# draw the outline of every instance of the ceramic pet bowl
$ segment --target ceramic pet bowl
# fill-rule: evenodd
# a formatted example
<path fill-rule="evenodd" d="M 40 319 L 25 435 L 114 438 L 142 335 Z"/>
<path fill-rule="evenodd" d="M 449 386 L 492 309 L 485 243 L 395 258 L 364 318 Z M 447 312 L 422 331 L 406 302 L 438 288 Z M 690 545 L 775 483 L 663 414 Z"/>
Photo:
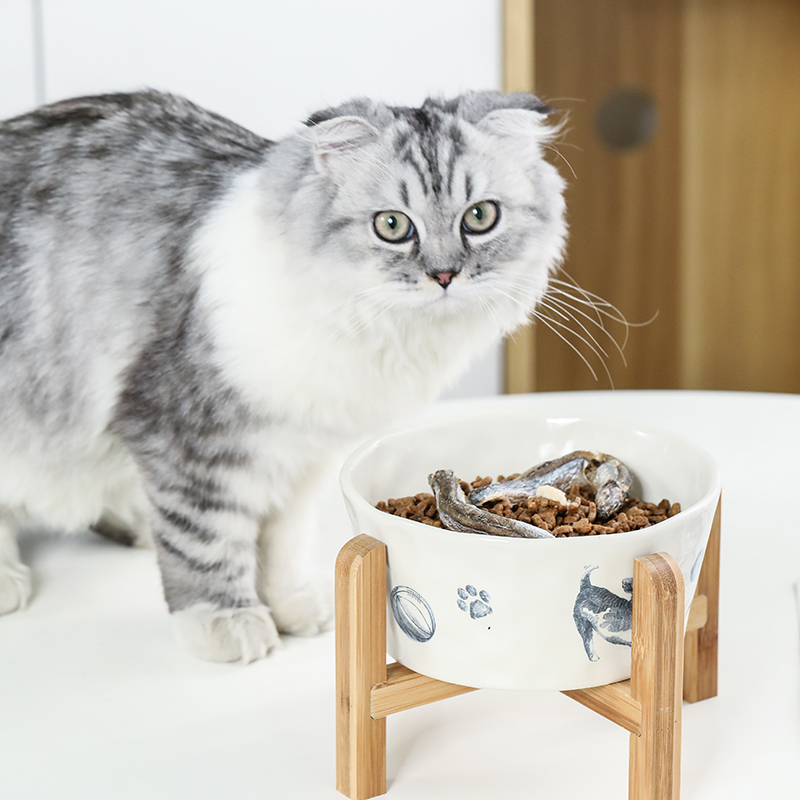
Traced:
<path fill-rule="evenodd" d="M 363 445 L 347 461 L 341 473 L 342 490 L 356 534 L 367 533 L 387 545 L 387 645 L 390 655 L 408 668 L 443 681 L 481 688 L 563 690 L 600 685 L 629 678 L 631 665 L 630 623 L 611 635 L 592 610 L 615 595 L 616 616 L 629 614 L 634 558 L 666 550 L 678 563 L 685 578 L 687 614 L 696 586 L 720 491 L 720 475 L 714 460 L 698 446 L 680 436 L 605 417 L 544 418 L 516 398 L 499 398 L 491 403 L 455 411 L 448 417 L 395 430 Z M 438 469 L 451 469 L 464 480 L 517 472 L 577 449 L 611 453 L 629 466 L 635 478 L 632 493 L 655 504 L 665 498 L 682 505 L 681 513 L 649 528 L 625 533 L 550 539 L 523 539 L 454 532 L 392 516 L 375 508 L 378 501 L 429 491 L 427 476 Z"/>

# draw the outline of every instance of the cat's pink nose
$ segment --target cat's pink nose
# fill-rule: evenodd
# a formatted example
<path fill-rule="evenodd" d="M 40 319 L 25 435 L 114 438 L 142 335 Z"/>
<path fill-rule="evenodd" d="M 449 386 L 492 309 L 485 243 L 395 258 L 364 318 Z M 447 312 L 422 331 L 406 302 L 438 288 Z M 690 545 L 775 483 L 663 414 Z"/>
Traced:
<path fill-rule="evenodd" d="M 438 282 L 441 287 L 445 289 L 448 287 L 456 273 L 452 272 L 441 272 L 433 275 L 432 277 Z"/>

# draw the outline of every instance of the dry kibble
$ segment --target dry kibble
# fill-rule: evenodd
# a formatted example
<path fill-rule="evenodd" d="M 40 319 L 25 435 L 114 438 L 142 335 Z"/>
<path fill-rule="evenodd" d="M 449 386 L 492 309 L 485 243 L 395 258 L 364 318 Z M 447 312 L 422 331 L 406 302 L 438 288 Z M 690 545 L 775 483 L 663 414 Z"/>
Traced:
<path fill-rule="evenodd" d="M 597 520 L 597 512 L 592 493 L 575 484 L 565 493 L 571 504 L 565 507 L 546 497 L 527 497 L 514 504 L 507 500 L 496 501 L 484 508 L 497 515 L 516 519 L 548 530 L 556 537 L 583 535 L 597 535 L 624 532 L 642 529 L 680 513 L 681 505 L 664 499 L 658 505 L 641 501 L 637 498 L 630 498 L 616 514 L 601 524 Z M 443 527 L 439 517 L 434 496 L 429 493 L 419 493 L 411 497 L 395 498 L 379 502 L 376 506 L 379 510 L 439 528 Z M 494 482 L 491 477 L 478 477 L 470 483 L 462 481 L 461 485 L 465 493 Z M 515 479 L 518 473 L 505 478 L 501 476 L 496 482 Z"/>
<path fill-rule="evenodd" d="M 554 536 L 558 537 L 571 535 L 574 529 L 573 525 L 569 524 L 565 524 L 556 527 L 552 532 Z"/>
<path fill-rule="evenodd" d="M 591 533 L 592 529 L 592 523 L 587 519 L 582 519 L 573 525 L 574 531 L 580 534 L 585 535 Z"/>

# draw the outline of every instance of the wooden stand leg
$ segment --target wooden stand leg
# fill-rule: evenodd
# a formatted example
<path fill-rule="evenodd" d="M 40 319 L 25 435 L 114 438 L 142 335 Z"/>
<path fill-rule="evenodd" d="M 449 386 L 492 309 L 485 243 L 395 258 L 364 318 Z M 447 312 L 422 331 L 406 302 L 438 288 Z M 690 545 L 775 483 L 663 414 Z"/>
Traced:
<path fill-rule="evenodd" d="M 706 612 L 704 624 L 694 630 L 689 624 L 685 639 L 685 659 L 683 697 L 688 702 L 694 703 L 717 695 L 718 624 L 719 612 L 719 584 L 721 521 L 721 500 L 717 507 L 696 590 L 696 600 L 704 596 L 706 600 Z"/>
<path fill-rule="evenodd" d="M 373 719 L 370 712 L 372 686 L 386 681 L 386 548 L 382 543 L 364 534 L 350 541 L 340 552 L 336 567 L 336 621 L 337 745 L 337 790 L 354 800 L 364 800 L 386 792 L 386 718 Z"/>
<path fill-rule="evenodd" d="M 668 554 L 662 553 L 635 559 L 634 566 L 631 697 L 641 705 L 641 732 L 630 736 L 629 800 L 678 800 L 680 793 L 680 764 L 683 651 L 684 583 L 680 568 Z"/>
<path fill-rule="evenodd" d="M 472 690 L 416 674 L 400 664 L 386 665 L 386 548 L 382 543 L 364 534 L 350 541 L 339 554 L 336 579 L 337 789 L 354 800 L 364 800 L 386 792 L 386 743 L 385 716 Z M 678 800 L 680 792 L 680 759 L 684 653 L 684 580 L 678 564 L 665 552 L 634 560 L 631 680 L 565 693 L 630 731 L 629 800 Z M 720 532 L 716 521 L 703 569 L 713 576 Z M 704 584 L 710 601 L 717 598 L 709 583 Z"/>

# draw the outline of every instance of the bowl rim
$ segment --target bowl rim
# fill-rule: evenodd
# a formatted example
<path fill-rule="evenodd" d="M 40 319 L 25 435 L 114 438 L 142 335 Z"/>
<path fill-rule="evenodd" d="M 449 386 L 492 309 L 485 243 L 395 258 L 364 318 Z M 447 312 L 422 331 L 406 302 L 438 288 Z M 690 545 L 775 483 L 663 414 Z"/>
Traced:
<path fill-rule="evenodd" d="M 439 415 L 414 422 L 397 424 L 362 442 L 344 461 L 339 474 L 341 492 L 349 502 L 353 502 L 369 513 L 386 514 L 367 501 L 353 484 L 352 473 L 356 465 L 387 440 L 407 434 L 413 434 L 440 427 L 443 422 L 456 424 L 486 413 L 488 406 L 485 399 L 474 404 L 453 403 L 452 406 L 461 406 L 445 416 Z M 667 438 L 691 449 L 706 462 L 711 474 L 711 484 L 707 491 L 692 505 L 681 509 L 681 516 L 717 502 L 721 492 L 721 475 L 719 466 L 711 454 L 691 439 L 679 433 L 649 425 L 642 425 L 613 415 L 597 414 L 563 415 L 559 416 L 546 413 L 533 413 L 528 415 L 544 423 L 598 422 L 611 423 L 627 428 L 630 432 Z M 588 541 L 604 541 L 606 536 L 577 536 L 546 539 L 532 539 L 475 534 L 476 539 L 491 547 L 528 547 L 530 542 L 537 542 L 541 546 L 577 546 Z M 419 532 L 424 529 L 426 535 L 463 541 L 465 537 L 463 532 L 425 525 L 416 521 L 390 515 L 392 524 Z M 646 528 L 613 534 L 614 541 L 647 536 L 654 526 Z M 525 406 L 515 402 L 507 411 L 525 414 Z M 670 527 L 680 522 L 677 515 L 657 524 Z M 504 400 L 512 398 L 501 396 L 490 400 L 501 407 Z"/>

